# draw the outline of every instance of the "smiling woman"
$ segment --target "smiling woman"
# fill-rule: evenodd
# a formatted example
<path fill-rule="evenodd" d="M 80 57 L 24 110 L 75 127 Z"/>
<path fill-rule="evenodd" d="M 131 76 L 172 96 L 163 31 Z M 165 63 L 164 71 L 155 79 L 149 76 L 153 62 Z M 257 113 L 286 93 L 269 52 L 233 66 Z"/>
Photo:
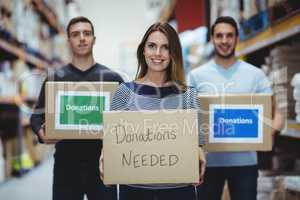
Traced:
<path fill-rule="evenodd" d="M 169 24 L 165 23 L 156 23 L 151 26 L 147 31 L 138 47 L 137 53 L 138 61 L 138 70 L 136 78 L 138 82 L 146 82 L 156 86 L 164 86 L 170 84 L 170 82 L 175 82 L 182 87 L 186 87 L 185 78 L 184 79 L 183 61 L 180 42 L 178 36 L 176 32 Z"/>
<path fill-rule="evenodd" d="M 155 23 L 147 30 L 140 43 L 137 50 L 138 68 L 136 80 L 121 84 L 113 97 L 111 106 L 112 110 L 151 110 L 174 109 L 194 109 L 197 107 L 196 94 L 196 90 L 186 86 L 183 69 L 182 51 L 179 39 L 175 30 L 168 23 Z M 125 200 L 163 200 L 167 199 L 180 200 L 184 199 L 189 200 L 195 200 L 195 187 L 191 184 L 171 184 L 166 184 L 120 185 L 120 199 Z M 135 168 L 139 167 L 164 166 L 172 166 L 179 162 L 178 158 L 173 155 L 151 153 L 147 154 L 139 154 L 133 151 L 129 151 L 129 153 L 123 154 L 123 164 Z M 155 134 L 149 129 L 146 135 L 127 133 L 120 127 L 118 127 L 119 132 L 116 132 L 117 142 L 122 143 L 130 144 L 134 147 L 134 141 L 146 141 L 153 140 L 160 141 L 172 140 L 177 137 L 177 133 L 171 129 L 159 131 Z M 205 159 L 202 152 L 202 148 L 199 146 L 200 178 L 199 183 L 201 183 L 204 175 L 205 167 Z M 200 145 L 204 144 L 204 136 L 200 134 L 199 141 Z M 103 169 L 100 165 L 101 174 L 103 175 Z M 103 160 L 101 155 L 100 161 Z"/>
<path fill-rule="evenodd" d="M 148 39 L 145 46 L 144 53 L 145 59 L 148 66 L 148 73 L 162 72 L 166 70 L 170 62 L 169 46 L 168 41 L 168 40 L 164 34 L 158 31 L 156 31 L 151 34 Z"/>

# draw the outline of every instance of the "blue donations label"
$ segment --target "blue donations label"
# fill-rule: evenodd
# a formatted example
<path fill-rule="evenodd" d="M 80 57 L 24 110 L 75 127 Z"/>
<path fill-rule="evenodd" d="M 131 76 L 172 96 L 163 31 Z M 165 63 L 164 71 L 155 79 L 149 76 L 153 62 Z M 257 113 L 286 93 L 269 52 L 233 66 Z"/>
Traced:
<path fill-rule="evenodd" d="M 251 106 L 246 108 L 241 108 L 237 105 L 235 109 L 234 106 L 227 108 L 229 107 L 217 108 L 213 108 L 213 132 L 214 138 L 259 138 L 259 119 L 260 109 L 256 108 L 251 108 Z"/>

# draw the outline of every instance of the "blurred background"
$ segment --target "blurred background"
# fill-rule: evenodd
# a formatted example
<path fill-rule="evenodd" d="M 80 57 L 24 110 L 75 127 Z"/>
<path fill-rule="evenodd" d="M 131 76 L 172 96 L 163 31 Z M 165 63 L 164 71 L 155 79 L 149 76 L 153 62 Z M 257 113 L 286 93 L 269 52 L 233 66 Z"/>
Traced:
<path fill-rule="evenodd" d="M 270 78 L 278 106 L 287 119 L 285 128 L 276 136 L 273 152 L 259 152 L 259 165 L 260 171 L 258 187 L 258 200 L 300 200 L 300 64 L 300 0 L 294 0 L 0 0 L 0 182 L 0 199 L 29 200 L 41 199 L 50 200 L 51 196 L 53 161 L 53 146 L 39 144 L 29 128 L 29 119 L 32 107 L 36 101 L 43 81 L 47 72 L 68 63 L 70 57 L 65 30 L 68 21 L 73 17 L 81 15 L 89 17 L 95 26 L 96 44 L 94 50 L 94 54 L 96 61 L 105 65 L 120 73 L 127 80 L 132 80 L 135 76 L 137 67 L 136 52 L 137 46 L 149 25 L 157 21 L 167 21 L 178 31 L 183 49 L 185 69 L 185 76 L 191 70 L 210 60 L 215 52 L 209 40 L 209 27 L 218 16 L 227 15 L 234 17 L 239 22 L 240 32 L 240 41 L 235 52 L 238 57 L 263 69 Z M 222 199 L 230 199 L 226 186 Z"/>

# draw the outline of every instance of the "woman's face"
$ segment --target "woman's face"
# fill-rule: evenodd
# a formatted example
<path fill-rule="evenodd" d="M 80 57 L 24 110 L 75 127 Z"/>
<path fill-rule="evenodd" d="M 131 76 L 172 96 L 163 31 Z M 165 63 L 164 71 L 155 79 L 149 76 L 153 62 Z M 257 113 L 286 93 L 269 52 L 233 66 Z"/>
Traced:
<path fill-rule="evenodd" d="M 151 72 L 165 72 L 170 62 L 169 43 L 167 38 L 163 33 L 159 31 L 155 31 L 150 34 L 145 44 L 144 51 L 145 60 L 148 66 L 148 73 Z"/>

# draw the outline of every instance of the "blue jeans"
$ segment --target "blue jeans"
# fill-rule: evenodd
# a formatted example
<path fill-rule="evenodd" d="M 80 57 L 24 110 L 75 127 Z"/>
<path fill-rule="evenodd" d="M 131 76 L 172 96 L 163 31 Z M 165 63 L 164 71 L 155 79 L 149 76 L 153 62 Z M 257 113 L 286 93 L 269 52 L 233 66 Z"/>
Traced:
<path fill-rule="evenodd" d="M 196 200 L 195 186 L 189 186 L 180 188 L 168 189 L 146 189 L 136 188 L 124 185 L 120 185 L 120 200 Z"/>
<path fill-rule="evenodd" d="M 197 188 L 198 194 L 198 200 L 221 200 L 221 198 L 226 179 L 227 181 L 228 187 L 231 199 L 232 200 L 256 200 L 257 192 L 257 187 L 258 169 L 256 165 L 254 166 L 228 167 L 207 167 L 204 179 L 204 183 Z"/>
<path fill-rule="evenodd" d="M 55 159 L 54 169 L 53 186 L 53 200 L 83 200 L 85 194 L 89 200 L 117 200 L 117 191 L 115 186 L 106 187 L 99 178 L 98 161 L 74 161 L 59 159 Z"/>

